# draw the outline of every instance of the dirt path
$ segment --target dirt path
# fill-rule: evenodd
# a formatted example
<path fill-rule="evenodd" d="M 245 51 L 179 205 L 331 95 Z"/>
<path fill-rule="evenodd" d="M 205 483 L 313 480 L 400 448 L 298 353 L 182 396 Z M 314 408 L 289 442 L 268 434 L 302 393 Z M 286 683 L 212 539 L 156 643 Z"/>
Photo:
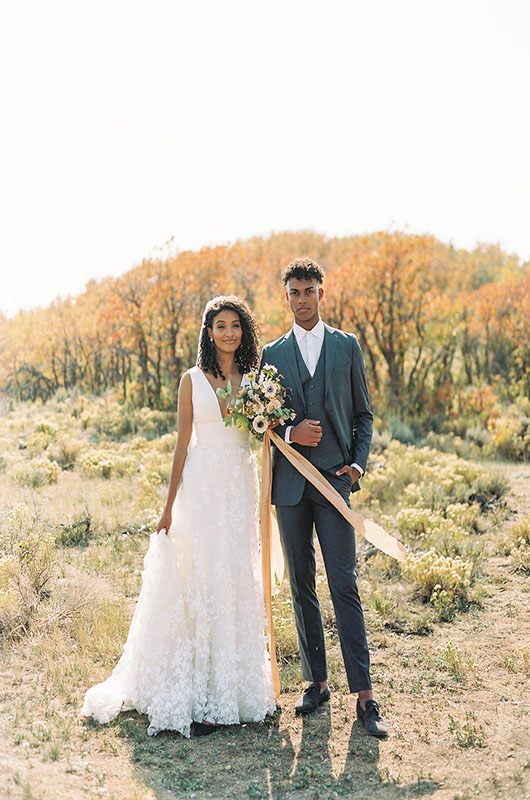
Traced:
<path fill-rule="evenodd" d="M 194 741 L 169 733 L 148 739 L 145 719 L 131 712 L 105 728 L 81 721 L 78 716 L 86 675 L 72 674 L 67 660 L 57 664 L 53 643 L 24 643 L 4 654 L 0 678 L 0 730 L 1 734 L 0 791 L 1 798 L 114 798 L 118 800 L 168 800 L 176 798 L 327 798 L 346 796 L 360 800 L 406 800 L 411 797 L 450 800 L 501 798 L 520 800 L 530 797 L 530 579 L 509 571 L 509 559 L 494 554 L 495 530 L 484 535 L 490 554 L 485 565 L 483 606 L 463 615 L 451 624 L 438 624 L 431 635 L 420 637 L 388 633 L 371 636 L 374 682 L 391 730 L 388 740 L 381 743 L 369 738 L 355 720 L 353 698 L 335 690 L 329 705 L 308 719 L 295 718 L 292 708 L 298 692 L 281 695 L 281 709 L 267 725 L 248 725 Z M 507 466 L 513 491 L 509 502 L 514 514 L 502 525 L 511 525 L 518 515 L 530 513 L 530 465 Z"/>

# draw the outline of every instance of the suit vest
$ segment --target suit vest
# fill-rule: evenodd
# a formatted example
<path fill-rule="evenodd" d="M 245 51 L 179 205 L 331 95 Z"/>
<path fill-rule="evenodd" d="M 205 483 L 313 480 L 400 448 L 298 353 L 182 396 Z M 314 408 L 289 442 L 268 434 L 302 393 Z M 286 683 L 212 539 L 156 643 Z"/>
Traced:
<path fill-rule="evenodd" d="M 309 374 L 295 338 L 295 346 L 296 360 L 304 394 L 306 418 L 319 420 L 322 428 L 322 438 L 317 447 L 297 447 L 304 456 L 319 469 L 326 471 L 334 472 L 344 464 L 341 447 L 334 428 L 325 408 L 325 372 L 326 344 L 324 336 L 320 356 L 313 377 Z"/>

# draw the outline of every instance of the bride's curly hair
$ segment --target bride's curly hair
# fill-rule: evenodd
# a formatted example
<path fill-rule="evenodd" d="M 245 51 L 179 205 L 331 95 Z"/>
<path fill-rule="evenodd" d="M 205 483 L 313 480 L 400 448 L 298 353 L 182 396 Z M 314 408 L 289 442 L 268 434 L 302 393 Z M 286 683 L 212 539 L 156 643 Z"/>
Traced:
<path fill-rule="evenodd" d="M 242 330 L 242 338 L 241 343 L 235 353 L 235 361 L 242 374 L 257 369 L 259 362 L 259 348 L 258 327 L 255 319 L 247 304 L 237 296 L 222 296 L 214 298 L 207 303 L 203 317 L 196 364 L 202 370 L 225 379 L 218 362 L 215 345 L 210 339 L 207 329 L 213 327 L 214 318 L 223 310 L 230 310 L 238 314 Z"/>

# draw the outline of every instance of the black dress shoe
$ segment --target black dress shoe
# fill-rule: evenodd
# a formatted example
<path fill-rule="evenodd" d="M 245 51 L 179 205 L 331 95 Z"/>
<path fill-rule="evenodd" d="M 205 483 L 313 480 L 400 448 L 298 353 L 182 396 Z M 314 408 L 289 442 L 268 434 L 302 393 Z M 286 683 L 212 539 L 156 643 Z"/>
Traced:
<path fill-rule="evenodd" d="M 200 722 L 193 722 L 191 726 L 191 733 L 193 737 L 203 736 L 208 735 L 220 730 L 221 726 L 213 724 L 208 724 Z"/>
<path fill-rule="evenodd" d="M 378 703 L 372 699 L 368 699 L 365 704 L 365 708 L 363 709 L 358 699 L 356 709 L 357 717 L 363 724 L 367 732 L 371 735 L 380 738 L 386 738 L 388 735 L 388 726 L 384 719 L 381 715 Z"/>
<path fill-rule="evenodd" d="M 324 701 L 328 701 L 330 698 L 330 691 L 327 685 L 321 692 L 320 683 L 315 682 L 305 689 L 304 693 L 297 701 L 295 705 L 295 711 L 296 715 L 303 714 L 309 714 L 316 710 Z"/>

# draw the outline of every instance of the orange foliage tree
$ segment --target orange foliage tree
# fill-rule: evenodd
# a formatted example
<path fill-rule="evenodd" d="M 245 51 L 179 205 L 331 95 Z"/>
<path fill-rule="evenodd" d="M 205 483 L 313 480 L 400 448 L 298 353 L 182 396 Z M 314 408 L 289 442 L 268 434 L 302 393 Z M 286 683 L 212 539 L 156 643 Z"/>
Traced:
<path fill-rule="evenodd" d="M 357 333 L 366 357 L 369 384 L 378 412 L 431 420 L 444 415 L 451 406 L 453 393 L 467 386 L 495 385 L 495 392 L 507 399 L 530 391 L 530 268 L 495 245 L 480 245 L 472 251 L 458 250 L 433 238 L 399 232 L 380 232 L 365 236 L 329 238 L 308 230 L 254 238 L 229 245 L 182 252 L 165 259 L 147 259 L 118 278 L 90 282 L 79 296 L 55 300 L 48 308 L 21 312 L 10 320 L 0 314 L 0 391 L 17 399 L 46 400 L 59 389 L 76 389 L 96 394 L 113 391 L 124 403 L 174 409 L 179 378 L 194 363 L 202 313 L 206 301 L 217 294 L 236 293 L 245 298 L 256 313 L 264 342 L 277 337 L 291 325 L 291 318 L 280 281 L 282 267 L 294 256 L 310 255 L 326 267 L 325 295 L 321 313 L 326 322 Z"/>

